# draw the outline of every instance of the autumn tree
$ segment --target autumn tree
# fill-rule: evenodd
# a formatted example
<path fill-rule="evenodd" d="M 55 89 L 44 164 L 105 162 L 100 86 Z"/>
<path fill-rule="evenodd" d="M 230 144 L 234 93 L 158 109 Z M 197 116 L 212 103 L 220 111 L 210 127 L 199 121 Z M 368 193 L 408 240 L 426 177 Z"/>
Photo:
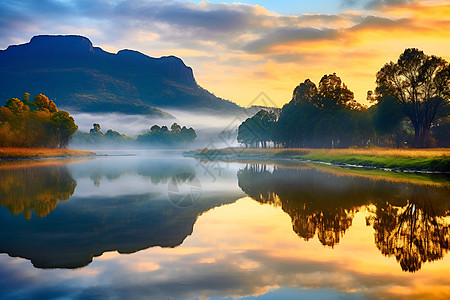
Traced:
<path fill-rule="evenodd" d="M 65 111 L 58 111 L 55 103 L 44 95 L 40 94 L 33 98 L 33 102 L 29 100 L 29 94 L 27 92 L 21 100 L 14 98 L 7 100 L 4 106 L 0 108 L 0 146 L 5 147 L 66 147 L 72 136 L 78 128 L 73 118 Z"/>
<path fill-rule="evenodd" d="M 450 97 L 450 67 L 449 63 L 440 57 L 427 55 L 417 49 L 411 48 L 405 50 L 400 56 L 396 63 L 392 62 L 386 64 L 377 74 L 377 85 L 375 97 L 380 101 L 388 97 L 393 97 L 399 104 L 404 115 L 409 118 L 414 128 L 415 134 L 415 145 L 418 147 L 430 147 L 430 129 L 437 120 L 441 118 L 449 115 Z"/>

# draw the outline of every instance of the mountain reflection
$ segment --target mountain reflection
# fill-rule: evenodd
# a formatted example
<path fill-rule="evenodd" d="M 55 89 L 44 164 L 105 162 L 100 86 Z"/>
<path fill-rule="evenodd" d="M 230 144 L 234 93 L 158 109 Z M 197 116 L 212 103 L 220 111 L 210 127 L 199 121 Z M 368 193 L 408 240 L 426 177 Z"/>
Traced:
<path fill-rule="evenodd" d="M 353 217 L 363 206 L 371 208 L 371 216 L 367 218 L 367 224 L 373 226 L 375 233 L 375 244 L 385 256 L 395 256 L 404 271 L 414 272 L 420 269 L 423 262 L 441 259 L 449 250 L 450 235 L 448 222 L 444 217 L 450 213 L 450 188 L 443 187 L 424 186 L 371 179 L 367 177 L 349 176 L 338 176 L 322 170 L 306 166 L 295 169 L 289 169 L 257 164 L 247 166 L 238 172 L 239 185 L 244 192 L 256 201 L 281 207 L 291 218 L 293 231 L 306 241 L 316 236 L 323 245 L 333 247 L 338 244 L 346 231 L 352 224 Z"/>
<path fill-rule="evenodd" d="M 93 258 L 107 251 L 116 251 L 120 253 L 133 253 L 153 246 L 168 247 L 177 247 L 191 234 L 198 216 L 213 208 L 236 201 L 243 194 L 237 189 L 233 191 L 224 191 L 219 187 L 212 192 L 204 191 L 201 200 L 188 207 L 178 207 L 168 199 L 167 191 L 170 180 L 176 179 L 177 183 L 189 182 L 196 174 L 193 163 L 135 157 L 137 158 L 124 158 L 98 159 L 68 166 L 55 164 L 51 166 L 41 167 L 26 167 L 0 171 L 0 203 L 10 211 L 0 209 L 0 253 L 6 253 L 11 256 L 29 259 L 37 268 L 77 268 L 85 266 L 91 262 Z M 28 220 L 12 215 L 10 212 L 27 214 L 31 210 L 44 218 L 32 218 Z M 64 200 L 71 199 L 50 213 L 56 206 L 59 200 Z M 78 180 L 78 189 L 74 191 Z"/>
<path fill-rule="evenodd" d="M 0 165 L 0 205 L 6 208 L 14 215 L 23 214 L 26 219 L 30 219 L 33 213 L 42 218 L 46 216 L 55 209 L 59 201 L 64 201 L 69 199 L 74 193 L 77 184 L 69 172 L 66 165 L 60 164 L 53 164 L 35 164 L 29 167 L 24 167 L 20 165 L 17 168 L 7 164 Z"/>

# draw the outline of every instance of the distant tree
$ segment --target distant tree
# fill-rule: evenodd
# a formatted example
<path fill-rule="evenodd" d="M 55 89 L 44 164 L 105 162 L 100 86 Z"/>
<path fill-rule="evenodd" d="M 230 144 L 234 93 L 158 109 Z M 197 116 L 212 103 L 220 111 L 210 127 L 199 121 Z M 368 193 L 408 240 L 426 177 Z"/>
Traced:
<path fill-rule="evenodd" d="M 161 127 L 158 126 L 158 125 L 154 125 L 150 128 L 150 132 L 155 133 L 159 133 L 161 131 Z"/>
<path fill-rule="evenodd" d="M 450 64 L 443 59 L 435 56 L 429 56 L 417 49 L 411 48 L 405 50 L 400 56 L 397 63 L 391 62 L 385 65 L 377 74 L 377 82 L 376 95 L 378 99 L 390 96 L 397 100 L 404 114 L 410 119 L 415 131 L 415 145 L 418 147 L 426 147 L 430 146 L 430 130 L 432 126 L 438 119 L 449 115 L 450 95 Z"/>
<path fill-rule="evenodd" d="M 184 126 L 183 126 L 180 132 L 180 134 L 183 140 L 186 144 L 190 144 L 194 142 L 194 141 L 197 137 L 197 135 L 194 129 L 191 126 L 189 129 Z"/>
<path fill-rule="evenodd" d="M 171 132 L 175 134 L 179 134 L 181 131 L 181 126 L 176 123 L 175 123 L 173 124 L 172 124 L 171 128 Z"/>
<path fill-rule="evenodd" d="M 143 134 L 140 134 L 137 138 L 137 142 L 143 145 L 150 146 L 148 145 L 159 147 L 165 147 L 186 146 L 194 142 L 194 141 L 197 136 L 195 131 L 192 127 L 188 129 L 185 125 L 182 127 L 176 123 L 173 123 L 169 130 L 167 126 L 160 127 L 157 125 L 153 125 L 150 130 Z"/>
<path fill-rule="evenodd" d="M 101 132 L 101 128 L 100 124 L 94 123 L 93 126 L 92 130 L 91 128 L 89 134 L 92 135 L 97 135 L 101 136 L 105 135 Z"/>

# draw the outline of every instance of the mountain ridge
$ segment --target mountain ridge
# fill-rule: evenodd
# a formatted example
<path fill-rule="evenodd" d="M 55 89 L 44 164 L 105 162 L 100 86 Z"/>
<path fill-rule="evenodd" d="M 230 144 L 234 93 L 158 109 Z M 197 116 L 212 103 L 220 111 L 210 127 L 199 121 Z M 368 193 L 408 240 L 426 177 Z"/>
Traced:
<path fill-rule="evenodd" d="M 0 91 L 0 100 L 4 101 L 13 97 L 19 97 L 27 91 L 33 95 L 42 93 L 54 100 L 58 107 L 81 112 L 117 112 L 131 114 L 145 114 L 160 117 L 171 117 L 162 110 L 173 108 L 204 110 L 215 113 L 234 113 L 243 112 L 243 108 L 231 102 L 217 97 L 199 86 L 195 79 L 192 68 L 186 66 L 182 59 L 174 56 L 166 56 L 155 58 L 135 50 L 123 49 L 114 54 L 94 46 L 87 37 L 76 35 L 41 35 L 33 37 L 28 43 L 8 46 L 6 50 L 0 50 L 0 81 L 3 85 Z"/>

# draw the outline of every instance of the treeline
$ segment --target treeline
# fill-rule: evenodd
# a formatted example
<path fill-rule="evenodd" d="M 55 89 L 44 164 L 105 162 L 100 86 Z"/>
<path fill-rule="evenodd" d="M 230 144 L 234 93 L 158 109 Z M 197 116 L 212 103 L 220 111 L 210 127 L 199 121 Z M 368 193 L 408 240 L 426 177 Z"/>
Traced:
<path fill-rule="evenodd" d="M 73 134 L 77 131 L 78 127 L 75 123 L 73 118 L 65 111 L 59 111 L 54 102 L 48 99 L 45 95 L 39 94 L 30 101 L 28 93 L 25 93 L 22 99 L 13 98 L 6 101 L 6 104 L 0 108 L 0 147 L 36 147 L 57 148 L 55 147 L 66 148 Z"/>
<path fill-rule="evenodd" d="M 102 133 L 100 124 L 95 123 L 89 132 L 77 132 L 73 138 L 72 143 L 76 145 L 81 145 L 99 147 L 114 145 L 121 146 L 134 146 L 157 147 L 181 147 L 191 145 L 197 136 L 195 130 L 192 128 L 182 127 L 176 123 L 172 124 L 170 129 L 166 126 L 161 127 L 157 125 L 152 126 L 148 131 L 135 137 L 129 136 L 110 129 L 106 133 Z"/>
<path fill-rule="evenodd" d="M 375 93 L 368 91 L 368 100 L 374 104 L 369 108 L 363 106 L 354 99 L 354 95 L 336 74 L 324 75 L 317 86 L 308 79 L 295 88 L 291 102 L 283 106 L 279 119 L 274 113 L 262 110 L 242 123 L 238 130 L 238 141 L 248 147 L 260 147 L 343 148 L 353 146 L 366 146 L 371 145 L 397 147 L 450 147 L 450 64 L 441 58 L 425 55 L 422 51 L 415 49 L 406 49 L 397 62 L 386 64 L 377 74 L 377 86 Z"/>

